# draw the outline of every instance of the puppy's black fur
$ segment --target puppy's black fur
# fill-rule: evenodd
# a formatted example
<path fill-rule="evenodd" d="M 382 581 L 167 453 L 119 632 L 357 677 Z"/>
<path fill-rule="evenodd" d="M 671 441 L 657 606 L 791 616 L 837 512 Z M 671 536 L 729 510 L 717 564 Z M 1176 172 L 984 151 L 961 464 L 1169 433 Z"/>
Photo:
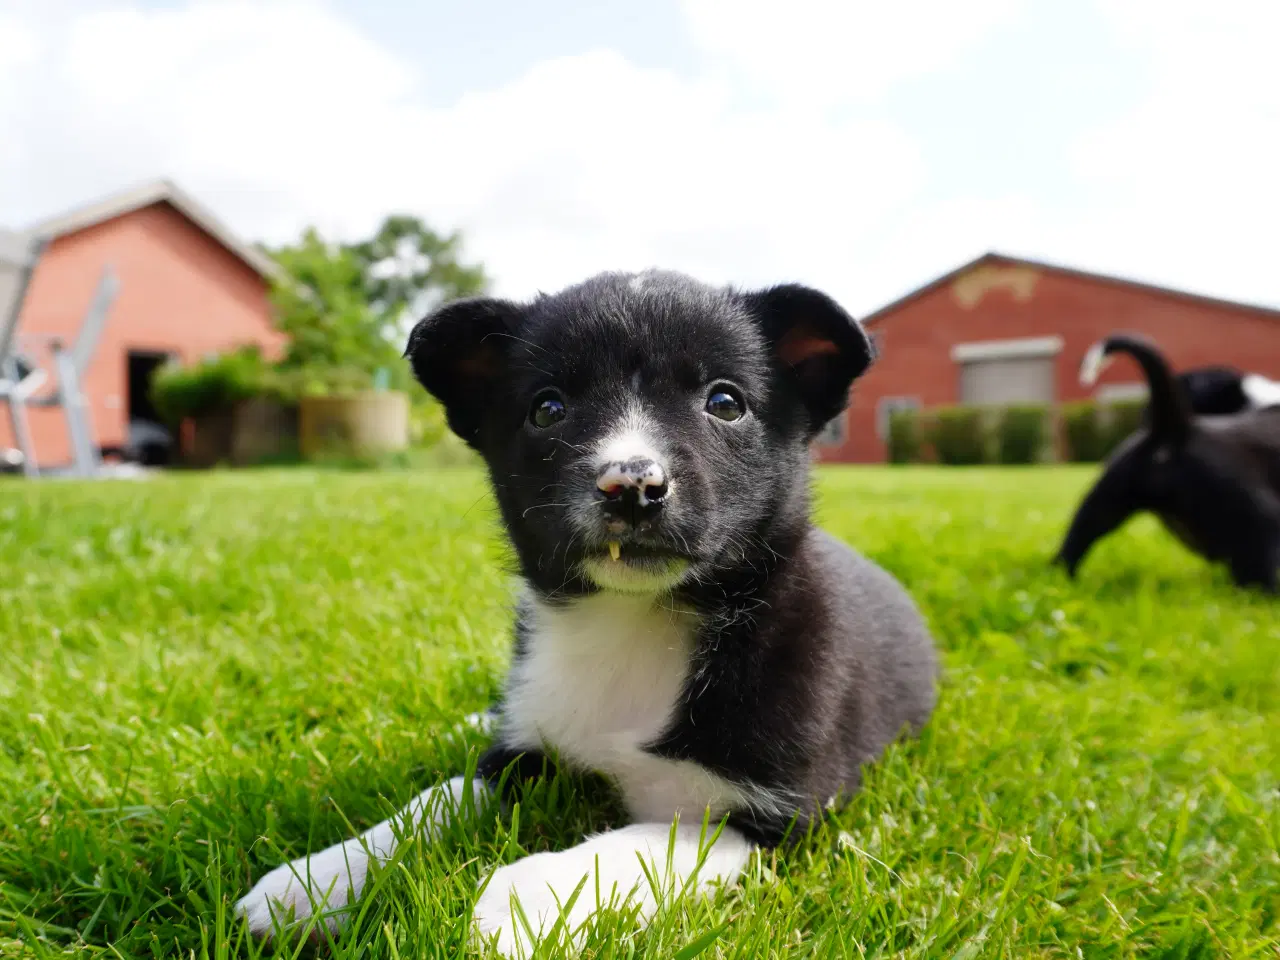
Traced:
<path fill-rule="evenodd" d="M 1090 547 L 1138 511 L 1151 511 L 1188 547 L 1208 560 L 1227 564 L 1237 584 L 1275 591 L 1280 560 L 1280 406 L 1229 415 L 1195 416 L 1188 396 L 1153 344 L 1136 336 L 1114 335 L 1098 346 L 1101 353 L 1126 352 L 1139 362 L 1148 381 L 1151 395 L 1146 424 L 1127 439 L 1109 460 L 1102 476 L 1079 507 L 1056 558 L 1073 576 Z"/>
<path fill-rule="evenodd" d="M 588 574 L 591 563 L 604 563 L 612 540 L 636 571 L 679 561 L 688 571 L 654 603 L 693 613 L 697 625 L 686 680 L 659 734 L 640 748 L 652 757 L 689 762 L 772 802 L 730 810 L 730 821 L 759 843 L 777 844 L 793 818 L 806 821 L 833 797 L 857 789 L 860 765 L 876 757 L 902 730 L 923 725 L 934 707 L 937 665 L 931 640 L 911 599 L 887 573 L 809 523 L 809 444 L 820 428 L 845 407 L 851 383 L 874 361 L 873 348 L 858 323 L 825 294 L 796 284 L 751 293 L 707 287 L 679 274 L 656 272 L 638 275 L 606 274 L 526 304 L 487 298 L 454 302 L 419 323 L 406 348 L 418 380 L 444 404 L 451 427 L 484 457 L 509 539 L 531 595 L 517 616 L 514 677 L 537 643 L 530 604 L 569 609 L 603 590 Z M 641 422 L 655 435 L 670 488 L 657 515 L 620 531 L 598 486 L 601 445 L 624 424 Z M 495 744 L 481 762 L 481 774 L 493 781 L 517 759 L 516 775 L 537 773 L 543 746 L 562 756 L 568 744 L 527 742 L 501 718 Z M 730 422 L 708 411 L 736 405 L 743 414 Z M 573 711 L 575 690 L 565 688 L 563 710 Z"/>
<path fill-rule="evenodd" d="M 1226 366 L 1208 366 L 1186 370 L 1178 374 L 1178 383 L 1187 397 L 1193 414 L 1204 416 L 1226 416 L 1240 413 L 1250 408 L 1251 403 L 1243 385 L 1245 373 L 1235 368 Z"/>

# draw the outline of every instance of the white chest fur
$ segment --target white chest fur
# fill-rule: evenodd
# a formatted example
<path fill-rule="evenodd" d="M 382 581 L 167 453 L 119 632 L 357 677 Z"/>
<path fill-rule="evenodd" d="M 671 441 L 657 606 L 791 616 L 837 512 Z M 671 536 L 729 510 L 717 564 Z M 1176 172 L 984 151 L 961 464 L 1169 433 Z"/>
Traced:
<path fill-rule="evenodd" d="M 505 706 L 506 734 L 516 747 L 552 746 L 563 761 L 610 776 L 617 782 L 632 816 L 645 820 L 668 819 L 677 813 L 699 817 L 708 806 L 716 817 L 739 802 L 739 792 L 730 784 L 694 763 L 663 760 L 640 749 L 666 729 L 688 672 L 696 622 L 694 616 L 664 608 L 648 597 L 601 593 L 560 608 L 533 601 L 529 606 L 531 617 L 526 656 L 512 669 Z"/>

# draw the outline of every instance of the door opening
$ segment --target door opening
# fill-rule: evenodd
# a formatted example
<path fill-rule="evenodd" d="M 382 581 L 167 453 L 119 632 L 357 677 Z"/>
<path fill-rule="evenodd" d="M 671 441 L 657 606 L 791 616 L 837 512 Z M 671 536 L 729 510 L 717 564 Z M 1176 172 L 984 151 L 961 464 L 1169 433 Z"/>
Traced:
<path fill-rule="evenodd" d="M 146 465 L 158 466 L 170 464 L 174 454 L 174 438 L 163 422 L 151 398 L 150 389 L 152 377 L 171 358 L 168 353 L 145 351 L 129 351 L 127 355 L 128 425 L 127 456 Z"/>

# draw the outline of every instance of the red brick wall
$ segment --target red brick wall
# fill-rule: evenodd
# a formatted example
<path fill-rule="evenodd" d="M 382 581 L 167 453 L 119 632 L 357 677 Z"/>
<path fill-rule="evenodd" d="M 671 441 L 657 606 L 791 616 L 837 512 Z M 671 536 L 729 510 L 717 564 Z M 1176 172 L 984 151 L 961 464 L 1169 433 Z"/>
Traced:
<path fill-rule="evenodd" d="M 951 359 L 951 347 L 965 342 L 1059 336 L 1065 341 L 1056 362 L 1056 398 L 1061 402 L 1088 398 L 1092 393 L 1078 384 L 1079 365 L 1089 346 L 1109 333 L 1121 330 L 1141 332 L 1154 338 L 1176 369 L 1219 362 L 1280 379 L 1280 317 L 1268 314 L 1040 268 L 981 267 L 869 321 L 867 329 L 878 338 L 881 358 L 854 387 L 843 446 L 817 449 L 817 458 L 830 462 L 882 462 L 886 456 L 883 442 L 875 433 L 876 402 L 884 396 L 917 396 L 925 408 L 959 402 L 959 366 Z M 1099 384 L 1142 381 L 1141 373 L 1131 360 L 1121 357 L 1106 369 Z"/>
<path fill-rule="evenodd" d="M 112 264 L 120 280 L 120 290 L 85 378 L 97 441 L 102 446 L 118 445 L 125 439 L 127 415 L 127 353 L 133 350 L 175 353 L 185 361 L 197 361 L 204 353 L 256 342 L 271 356 L 283 347 L 283 338 L 271 325 L 267 286 L 258 274 L 167 204 L 158 204 L 54 241 L 36 268 L 20 321 L 19 334 L 56 334 L 73 341 L 105 264 Z M 66 426 L 60 409 L 30 411 L 38 462 L 43 466 L 64 465 L 70 458 Z M 0 417 L 0 445 L 12 445 L 7 416 Z"/>

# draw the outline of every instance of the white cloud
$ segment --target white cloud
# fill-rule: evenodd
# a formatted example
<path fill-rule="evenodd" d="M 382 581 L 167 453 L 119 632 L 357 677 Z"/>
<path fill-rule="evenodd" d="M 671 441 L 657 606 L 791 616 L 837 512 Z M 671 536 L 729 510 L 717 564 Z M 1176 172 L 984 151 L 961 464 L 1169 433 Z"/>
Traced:
<path fill-rule="evenodd" d="M 899 131 L 870 120 L 814 127 L 781 111 L 736 111 L 727 105 L 727 93 L 716 85 L 684 82 L 667 73 L 638 70 L 613 54 L 597 54 L 541 65 L 514 86 L 472 98 L 441 119 L 440 127 L 459 148 L 433 160 L 432 169 L 447 182 L 466 178 L 472 155 L 498 159 L 482 183 L 469 183 L 477 195 L 456 197 L 452 212 L 462 216 L 465 208 L 513 289 L 558 285 L 597 269 L 667 264 L 690 270 L 713 280 L 750 280 L 801 271 L 847 272 L 857 259 L 865 225 L 881 222 L 910 198 L 924 174 L 916 149 Z"/>
<path fill-rule="evenodd" d="M 1234 29 L 1188 5 L 1106 0 L 1113 28 L 1145 71 L 1150 95 L 1122 122 L 1087 133 L 1059 132 L 1090 198 L 1084 208 L 1062 209 L 1050 180 L 1040 189 L 937 196 L 931 176 L 948 157 L 925 157 L 915 141 L 885 116 L 885 92 L 900 83 L 942 83 L 992 32 L 1026 14 L 1026 0 L 846 5 L 805 0 L 784 18 L 758 0 L 685 0 L 693 37 L 705 60 L 695 76 L 639 67 L 609 50 L 543 61 L 506 86 L 471 92 L 445 109 L 425 107 L 420 72 L 313 0 L 195 0 L 183 7 L 148 11 L 98 0 L 90 8 L 50 0 L 0 24 L 0 209 L 20 223 L 158 174 L 173 176 L 250 238 L 287 239 L 309 222 L 346 236 L 366 232 L 388 211 L 418 212 L 442 228 L 463 227 L 469 246 L 512 296 L 558 287 L 597 270 L 658 265 L 688 270 L 709 280 L 755 284 L 795 278 L 823 286 L 857 312 L 873 308 L 962 260 L 992 247 L 1239 296 L 1280 302 L 1280 287 L 1265 234 L 1279 219 L 1275 102 L 1280 87 L 1258 18 L 1277 16 L 1261 4 Z"/>
<path fill-rule="evenodd" d="M 37 34 L 32 28 L 13 14 L 0 13 L 0 70 L 10 70 L 28 66 L 37 60 L 41 51 Z"/>
<path fill-rule="evenodd" d="M 1096 230 L 1097 260 L 1118 258 L 1140 274 L 1230 297 L 1279 302 L 1276 226 L 1280 221 L 1280 61 L 1275 54 L 1275 38 L 1280 35 L 1280 6 L 1269 0 L 1225 0 L 1211 5 L 1183 0 L 1099 0 L 1099 5 L 1127 54 L 1144 68 L 1147 92 L 1131 112 L 1080 137 L 1071 153 L 1076 173 L 1108 201 Z"/>
<path fill-rule="evenodd" d="M 1013 19 L 1025 6 L 1027 0 L 792 0 L 785 4 L 769 0 L 684 0 L 683 5 L 696 43 L 754 85 L 756 91 L 785 100 L 793 109 L 807 105 L 820 108 L 842 103 L 877 100 L 900 81 L 945 71 L 995 28 Z"/>
<path fill-rule="evenodd" d="M 883 120 L 855 119 L 816 125 L 780 107 L 741 108 L 719 80 L 687 80 L 669 71 L 639 68 L 608 51 L 543 62 L 506 87 L 467 95 L 449 109 L 429 110 L 414 102 L 414 72 L 321 6 L 297 0 L 267 3 L 223 0 L 164 11 L 102 10 L 48 26 L 51 54 L 8 71 L 2 82 L 49 92 L 18 119 L 19 138 L 37 149 L 0 162 L 5 206 L 35 215 L 160 174 L 173 175 L 248 235 L 284 239 L 308 222 L 348 235 L 369 229 L 385 211 L 405 209 L 466 230 L 471 250 L 491 267 L 504 291 L 521 295 L 571 282 L 599 269 L 663 265 L 687 269 L 713 280 L 763 282 L 796 275 L 827 276 L 850 292 L 868 229 L 907 203 L 924 176 L 913 142 Z"/>
<path fill-rule="evenodd" d="M 343 22 L 314 5 L 292 2 L 260 3 L 206 0 L 179 10 L 98 10 L 45 23 L 47 56 L 13 81 L 16 88 L 41 91 L 41 96 L 27 96 L 18 139 L 38 146 L 19 170 L 5 170 L 1 187 L 32 216 L 145 179 L 170 174 L 208 198 L 231 222 L 252 234 L 293 230 L 302 211 L 326 219 L 325 182 L 336 193 L 359 194 L 357 159 L 371 150 L 381 122 L 401 126 L 411 73 Z"/>

